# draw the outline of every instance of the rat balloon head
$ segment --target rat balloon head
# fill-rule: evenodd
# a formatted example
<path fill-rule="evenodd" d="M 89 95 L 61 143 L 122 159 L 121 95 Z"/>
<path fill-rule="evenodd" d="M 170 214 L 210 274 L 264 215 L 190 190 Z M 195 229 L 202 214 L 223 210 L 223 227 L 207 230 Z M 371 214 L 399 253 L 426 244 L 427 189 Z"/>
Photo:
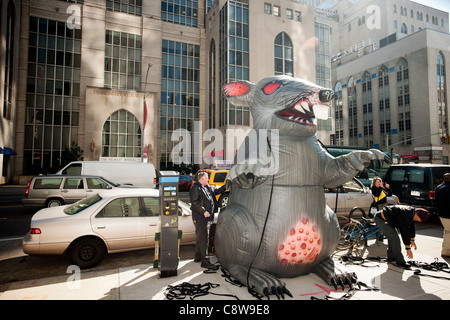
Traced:
<path fill-rule="evenodd" d="M 237 106 L 250 106 L 254 122 L 254 127 L 258 129 L 279 129 L 281 134 L 305 137 L 315 135 L 317 128 L 317 119 L 328 119 L 328 109 L 334 94 L 333 90 L 324 88 L 304 80 L 287 76 L 276 76 L 263 79 L 256 84 L 246 81 L 240 81 L 231 83 L 224 86 L 223 91 L 225 96 L 229 102 Z"/>

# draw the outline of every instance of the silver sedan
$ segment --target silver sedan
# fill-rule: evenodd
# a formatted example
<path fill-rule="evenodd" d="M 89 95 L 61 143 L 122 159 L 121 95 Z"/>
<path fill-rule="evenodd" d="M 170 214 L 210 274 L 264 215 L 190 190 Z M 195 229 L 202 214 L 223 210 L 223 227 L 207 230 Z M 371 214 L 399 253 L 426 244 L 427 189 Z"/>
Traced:
<path fill-rule="evenodd" d="M 61 255 L 65 253 L 69 254 L 72 262 L 82 268 L 92 267 L 100 262 L 105 254 L 150 248 L 155 246 L 155 233 L 159 232 L 159 190 L 153 189 L 131 189 L 126 191 L 120 190 L 116 192 L 112 189 L 107 193 L 99 193 L 83 199 L 71 205 L 41 209 L 32 217 L 30 231 L 23 239 L 23 250 L 26 254 L 35 255 Z M 179 201 L 178 229 L 182 231 L 181 244 L 190 244 L 195 243 L 195 231 L 190 208 L 186 203 Z"/>
<path fill-rule="evenodd" d="M 337 214 L 339 221 L 347 220 L 349 213 L 353 208 L 358 207 L 364 210 L 365 214 L 368 214 L 370 206 L 373 201 L 373 197 L 369 188 L 364 186 L 358 179 L 354 178 L 354 179 L 336 188 L 324 188 L 327 205 L 334 211 L 336 207 L 336 197 L 338 198 L 337 209 Z M 399 200 L 397 196 L 394 195 L 387 197 L 388 204 L 393 205 L 399 204 Z M 362 214 L 360 210 L 356 210 L 354 215 L 359 216 Z"/>

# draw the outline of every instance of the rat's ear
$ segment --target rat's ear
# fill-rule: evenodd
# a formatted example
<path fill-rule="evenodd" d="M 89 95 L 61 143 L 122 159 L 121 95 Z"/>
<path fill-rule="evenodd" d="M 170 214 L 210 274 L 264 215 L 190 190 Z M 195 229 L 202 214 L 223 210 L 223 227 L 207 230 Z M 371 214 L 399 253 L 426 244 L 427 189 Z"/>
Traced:
<path fill-rule="evenodd" d="M 234 82 L 224 85 L 223 92 L 227 100 L 231 103 L 237 106 L 251 106 L 253 98 L 255 91 L 255 86 L 254 84 L 244 80 L 240 81 Z"/>

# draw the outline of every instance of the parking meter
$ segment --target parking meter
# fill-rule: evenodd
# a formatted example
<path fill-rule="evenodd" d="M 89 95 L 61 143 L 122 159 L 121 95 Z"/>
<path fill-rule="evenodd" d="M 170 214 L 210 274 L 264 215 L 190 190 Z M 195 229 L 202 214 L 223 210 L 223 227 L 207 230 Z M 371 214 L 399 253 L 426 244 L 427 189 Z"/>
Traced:
<path fill-rule="evenodd" d="M 173 171 L 161 171 L 159 180 L 160 200 L 160 235 L 159 260 L 160 258 L 159 269 L 160 277 L 167 277 L 177 275 L 178 259 L 178 185 L 179 177 L 177 172 Z"/>

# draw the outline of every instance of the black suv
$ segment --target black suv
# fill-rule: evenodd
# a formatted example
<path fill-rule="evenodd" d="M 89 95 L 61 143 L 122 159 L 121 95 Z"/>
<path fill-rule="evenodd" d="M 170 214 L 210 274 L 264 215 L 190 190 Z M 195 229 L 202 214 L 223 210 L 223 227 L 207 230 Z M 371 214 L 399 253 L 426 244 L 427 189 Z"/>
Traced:
<path fill-rule="evenodd" d="M 389 184 L 393 194 L 397 195 L 401 203 L 424 208 L 433 213 L 435 212 L 435 189 L 442 181 L 443 175 L 446 173 L 450 173 L 450 165 L 428 164 L 403 164 L 399 165 L 392 165 L 386 173 L 384 181 Z"/>

